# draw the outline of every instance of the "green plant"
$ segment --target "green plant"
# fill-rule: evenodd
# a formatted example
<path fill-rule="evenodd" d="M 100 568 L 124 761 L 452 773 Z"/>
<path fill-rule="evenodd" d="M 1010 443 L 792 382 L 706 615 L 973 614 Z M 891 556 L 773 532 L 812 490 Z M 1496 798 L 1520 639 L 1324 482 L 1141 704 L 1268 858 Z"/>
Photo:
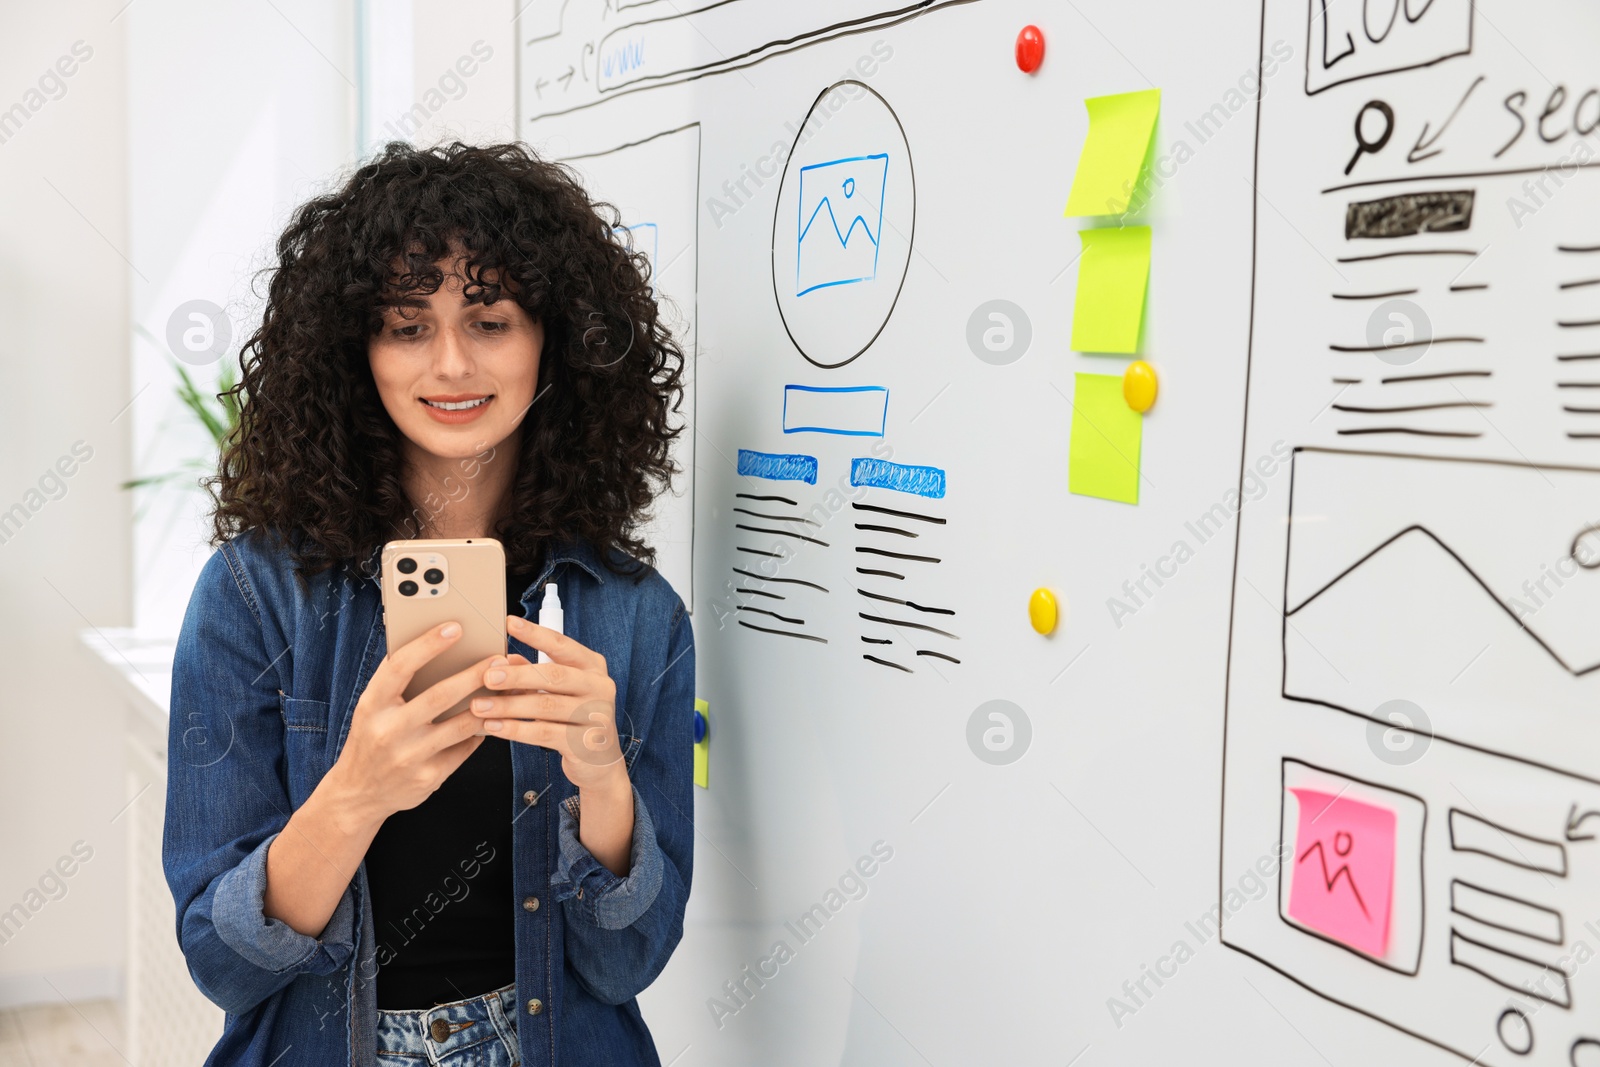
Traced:
<path fill-rule="evenodd" d="M 176 394 L 186 409 L 210 434 L 217 451 L 205 458 L 186 459 L 178 469 L 124 481 L 120 486 L 125 489 L 180 483 L 192 488 L 200 488 L 199 476 L 215 472 L 219 453 L 225 442 L 239 424 L 239 407 L 236 395 L 231 392 L 238 380 L 238 372 L 231 363 L 225 364 L 219 375 L 216 393 L 209 394 L 202 391 L 190 376 L 182 362 L 170 360 L 179 378 Z"/>

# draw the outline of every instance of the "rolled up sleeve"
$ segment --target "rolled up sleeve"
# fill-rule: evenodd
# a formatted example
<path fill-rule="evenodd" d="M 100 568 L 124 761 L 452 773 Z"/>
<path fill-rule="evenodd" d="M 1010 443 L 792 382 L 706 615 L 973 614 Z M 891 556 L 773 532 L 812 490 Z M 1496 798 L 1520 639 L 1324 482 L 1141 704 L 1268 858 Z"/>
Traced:
<path fill-rule="evenodd" d="M 353 885 L 346 889 L 321 935 L 314 937 L 300 933 L 281 921 L 264 915 L 264 896 L 267 882 L 266 865 L 268 849 L 279 834 L 273 833 L 252 851 L 243 862 L 219 877 L 211 904 L 212 921 L 219 939 L 252 965 L 274 974 L 329 973 L 346 964 L 354 947 L 356 910 Z"/>
<path fill-rule="evenodd" d="M 634 823 L 628 876 L 620 877 L 600 863 L 579 840 L 580 799 L 576 794 L 561 805 L 558 830 L 559 856 L 551 884 L 556 901 L 568 901 L 584 921 L 605 930 L 620 930 L 631 926 L 651 907 L 661 887 L 664 862 L 651 817 L 637 786 L 633 786 Z"/>

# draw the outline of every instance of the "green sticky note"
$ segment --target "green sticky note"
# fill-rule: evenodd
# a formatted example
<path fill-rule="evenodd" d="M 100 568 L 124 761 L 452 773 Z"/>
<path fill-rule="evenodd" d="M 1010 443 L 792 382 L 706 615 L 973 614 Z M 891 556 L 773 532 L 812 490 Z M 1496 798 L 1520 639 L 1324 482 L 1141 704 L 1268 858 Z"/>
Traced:
<path fill-rule="evenodd" d="M 693 770 L 694 783 L 701 788 L 709 788 L 709 750 L 710 736 L 709 705 L 707 701 L 696 697 L 694 706 L 696 711 L 705 717 L 706 727 L 704 736 L 698 741 L 694 743 Z"/>
<path fill-rule="evenodd" d="M 1121 376 L 1077 373 L 1076 378 L 1069 448 L 1069 489 L 1071 493 L 1136 504 L 1138 500 L 1142 415 L 1129 407 L 1123 396 Z"/>
<path fill-rule="evenodd" d="M 1079 231 L 1082 246 L 1073 316 L 1071 347 L 1080 352 L 1137 353 L 1148 279 L 1151 249 L 1151 229 L 1146 226 L 1116 228 L 1087 229 Z"/>
<path fill-rule="evenodd" d="M 1081 153 L 1064 214 L 1070 216 L 1121 214 L 1127 211 L 1150 145 L 1159 108 L 1160 89 L 1089 98 L 1084 101 L 1089 115 L 1089 132 Z"/>

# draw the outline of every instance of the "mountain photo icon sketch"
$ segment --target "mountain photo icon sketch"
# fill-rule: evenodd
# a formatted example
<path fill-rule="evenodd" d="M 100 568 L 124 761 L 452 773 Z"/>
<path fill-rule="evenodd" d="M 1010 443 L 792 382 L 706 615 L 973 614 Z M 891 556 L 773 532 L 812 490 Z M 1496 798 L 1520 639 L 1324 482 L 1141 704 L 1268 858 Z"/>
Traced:
<path fill-rule="evenodd" d="M 835 160 L 803 167 L 800 172 L 798 204 L 799 210 L 796 267 L 796 296 L 803 296 L 818 289 L 868 281 L 876 279 L 889 160 L 886 152 Z"/>
<path fill-rule="evenodd" d="M 1393 811 L 1346 797 L 1305 789 L 1290 789 L 1298 801 L 1299 811 L 1288 918 L 1343 945 L 1381 959 L 1388 950 L 1395 864 L 1396 817 Z"/>

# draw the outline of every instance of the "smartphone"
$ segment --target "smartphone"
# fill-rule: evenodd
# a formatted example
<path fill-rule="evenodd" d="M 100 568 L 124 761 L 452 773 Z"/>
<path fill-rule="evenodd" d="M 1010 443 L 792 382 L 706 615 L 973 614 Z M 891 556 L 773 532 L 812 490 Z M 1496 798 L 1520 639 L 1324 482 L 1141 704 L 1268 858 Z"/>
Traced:
<path fill-rule="evenodd" d="M 386 543 L 381 555 L 382 599 L 388 649 L 395 650 L 431 629 L 453 619 L 461 624 L 464 633 L 455 643 L 419 669 L 402 694 L 408 701 L 439 681 L 461 671 L 490 656 L 507 654 L 505 588 L 505 556 L 501 543 L 491 538 L 397 540 Z M 433 719 L 436 724 L 467 710 L 473 697 L 491 694 L 482 686 Z"/>

